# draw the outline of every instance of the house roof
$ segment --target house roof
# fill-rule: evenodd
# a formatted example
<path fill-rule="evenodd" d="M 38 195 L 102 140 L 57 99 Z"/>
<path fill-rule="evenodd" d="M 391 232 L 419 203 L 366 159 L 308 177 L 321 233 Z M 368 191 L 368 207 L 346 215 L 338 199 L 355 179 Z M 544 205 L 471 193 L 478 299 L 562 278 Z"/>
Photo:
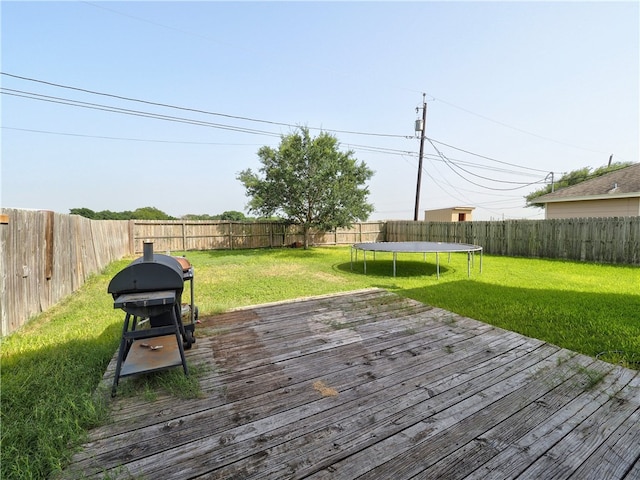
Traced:
<path fill-rule="evenodd" d="M 469 206 L 455 206 L 453 207 L 442 208 L 440 209 L 425 210 L 425 212 L 432 212 L 451 211 L 462 210 L 466 211 L 471 210 L 473 210 L 477 207 Z"/>
<path fill-rule="evenodd" d="M 556 191 L 533 199 L 532 203 L 545 203 L 586 200 L 597 200 L 609 198 L 619 198 L 640 197 L 640 163 L 632 165 L 598 177 Z"/>

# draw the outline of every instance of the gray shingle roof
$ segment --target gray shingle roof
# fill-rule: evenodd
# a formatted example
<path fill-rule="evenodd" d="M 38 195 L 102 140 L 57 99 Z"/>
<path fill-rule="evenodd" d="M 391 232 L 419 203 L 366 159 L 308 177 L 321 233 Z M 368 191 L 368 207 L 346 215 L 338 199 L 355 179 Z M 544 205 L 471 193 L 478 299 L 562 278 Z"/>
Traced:
<path fill-rule="evenodd" d="M 593 197 L 593 199 L 630 197 L 640 197 L 640 162 L 630 166 L 580 183 L 575 185 L 557 190 L 556 192 L 547 194 L 534 199 L 532 203 L 542 203 L 581 200 Z"/>

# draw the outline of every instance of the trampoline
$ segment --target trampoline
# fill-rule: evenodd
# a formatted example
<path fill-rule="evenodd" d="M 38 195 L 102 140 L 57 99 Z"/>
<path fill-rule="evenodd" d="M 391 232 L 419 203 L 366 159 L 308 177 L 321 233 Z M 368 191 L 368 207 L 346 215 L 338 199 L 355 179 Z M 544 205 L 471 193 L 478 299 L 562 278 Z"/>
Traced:
<path fill-rule="evenodd" d="M 457 243 L 429 242 L 373 242 L 369 243 L 361 243 L 353 244 L 351 248 L 351 270 L 353 270 L 354 254 L 356 263 L 359 249 L 363 252 L 363 256 L 364 274 L 366 275 L 366 252 L 373 252 L 375 260 L 375 252 L 393 252 L 393 276 L 396 277 L 396 262 L 398 253 L 423 253 L 426 261 L 426 253 L 435 253 L 437 278 L 439 278 L 440 273 L 439 264 L 439 253 L 448 253 L 450 262 L 450 257 L 451 253 L 467 253 L 467 263 L 468 277 L 470 277 L 471 267 L 474 261 L 475 252 L 480 252 L 480 273 L 482 273 L 482 247 L 476 245 Z"/>

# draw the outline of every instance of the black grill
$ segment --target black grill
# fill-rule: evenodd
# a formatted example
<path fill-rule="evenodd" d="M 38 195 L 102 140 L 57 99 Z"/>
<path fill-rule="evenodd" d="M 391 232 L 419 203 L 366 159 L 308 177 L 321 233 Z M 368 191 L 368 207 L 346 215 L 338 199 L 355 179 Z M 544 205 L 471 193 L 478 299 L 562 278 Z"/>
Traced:
<path fill-rule="evenodd" d="M 153 253 L 153 243 L 144 242 L 143 256 L 135 260 L 114 276 L 109 284 L 108 289 L 114 300 L 114 308 L 124 309 L 125 315 L 112 393 L 115 395 L 120 377 L 182 365 L 185 375 L 189 375 L 184 350 L 190 348 L 195 341 L 194 330 L 198 314 L 193 297 L 193 285 L 194 273 L 193 268 L 185 258 Z M 190 283 L 190 302 L 183 304 L 182 297 L 186 281 Z"/>

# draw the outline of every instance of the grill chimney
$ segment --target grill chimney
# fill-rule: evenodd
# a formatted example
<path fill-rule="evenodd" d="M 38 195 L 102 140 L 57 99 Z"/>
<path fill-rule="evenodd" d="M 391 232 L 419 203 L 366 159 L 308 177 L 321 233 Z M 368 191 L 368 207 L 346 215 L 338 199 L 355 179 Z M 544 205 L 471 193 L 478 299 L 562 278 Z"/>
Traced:
<path fill-rule="evenodd" d="M 143 242 L 143 262 L 153 262 L 154 260 L 153 246 L 153 242 L 147 240 Z"/>

